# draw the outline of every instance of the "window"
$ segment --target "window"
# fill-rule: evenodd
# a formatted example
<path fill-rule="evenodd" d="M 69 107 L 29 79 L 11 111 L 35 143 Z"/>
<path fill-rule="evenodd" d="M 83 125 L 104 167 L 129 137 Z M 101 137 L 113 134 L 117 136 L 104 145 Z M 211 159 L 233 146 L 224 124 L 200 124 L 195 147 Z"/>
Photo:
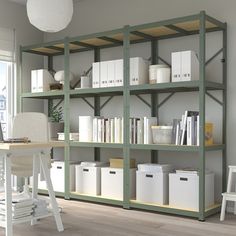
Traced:
<path fill-rule="evenodd" d="M 9 137 L 11 134 L 11 127 L 14 108 L 15 93 L 14 89 L 15 83 L 14 84 L 15 66 L 15 30 L 0 28 L 0 119 L 2 126 L 4 137 Z"/>

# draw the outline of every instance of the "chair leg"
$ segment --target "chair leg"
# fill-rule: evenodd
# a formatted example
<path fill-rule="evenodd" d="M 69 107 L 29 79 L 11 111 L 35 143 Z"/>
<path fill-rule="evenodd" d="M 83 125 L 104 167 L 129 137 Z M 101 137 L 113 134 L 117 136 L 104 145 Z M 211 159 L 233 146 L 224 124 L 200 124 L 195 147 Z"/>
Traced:
<path fill-rule="evenodd" d="M 59 211 L 58 205 L 56 201 L 55 195 L 52 184 L 48 168 L 46 158 L 44 158 L 41 154 L 40 156 L 40 160 L 42 168 L 45 178 L 46 181 L 49 194 L 52 207 L 53 212 L 55 219 L 57 227 L 57 228 L 59 232 L 64 231 L 64 228 L 62 223 L 61 218 Z"/>
<path fill-rule="evenodd" d="M 32 197 L 33 199 L 37 199 L 38 193 L 38 181 L 39 165 L 39 161 L 38 156 L 34 155 L 33 158 L 33 182 Z M 36 224 L 37 222 L 38 221 L 34 219 L 30 221 L 32 226 Z"/>
<path fill-rule="evenodd" d="M 220 220 L 220 221 L 224 221 L 225 217 L 226 203 L 226 199 L 224 195 L 223 197 L 221 209 Z"/>

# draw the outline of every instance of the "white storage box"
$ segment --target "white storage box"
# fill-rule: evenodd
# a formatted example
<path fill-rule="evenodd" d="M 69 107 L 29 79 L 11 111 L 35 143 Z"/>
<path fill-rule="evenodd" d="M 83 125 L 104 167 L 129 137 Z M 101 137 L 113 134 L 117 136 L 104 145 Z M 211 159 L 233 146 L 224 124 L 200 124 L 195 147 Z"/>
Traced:
<path fill-rule="evenodd" d="M 101 167 L 96 167 L 76 165 L 76 181 L 75 179 L 76 187 L 76 192 L 92 195 L 100 195 L 101 193 Z"/>
<path fill-rule="evenodd" d="M 101 196 L 103 197 L 112 198 L 116 199 L 123 200 L 123 169 L 118 168 L 114 168 L 104 167 L 105 168 L 101 168 Z M 132 199 L 135 198 L 135 181 L 136 177 L 135 173 L 136 169 L 130 169 L 130 196 Z"/>
<path fill-rule="evenodd" d="M 151 172 L 171 172 L 173 168 L 171 165 L 167 164 L 161 164 L 149 163 L 146 163 L 142 164 L 138 164 L 138 171 Z"/>
<path fill-rule="evenodd" d="M 150 203 L 161 204 L 161 205 L 169 203 L 168 202 L 168 173 L 154 172 L 153 172 L 136 171 L 136 200 L 141 202 Z"/>
<path fill-rule="evenodd" d="M 60 192 L 64 192 L 65 188 L 65 163 L 61 161 L 56 161 L 52 163 L 51 173 L 51 178 L 54 190 L 55 191 Z M 70 191 L 74 191 L 75 189 L 75 164 L 70 164 Z"/>
<path fill-rule="evenodd" d="M 150 65 L 149 68 L 149 82 L 150 84 L 161 83 L 166 83 L 170 82 L 170 69 L 168 65 L 162 64 L 158 64 L 156 65 Z"/>
<path fill-rule="evenodd" d="M 172 127 L 173 126 L 153 126 L 151 127 L 152 129 L 153 143 L 156 144 L 171 144 Z"/>
<path fill-rule="evenodd" d="M 52 166 L 50 170 L 50 175 L 54 191 L 60 192 L 64 192 L 65 187 L 64 180 L 65 182 L 64 171 L 65 171 L 64 162 L 60 161 L 56 161 L 52 163 Z M 70 164 L 70 191 L 74 191 L 75 187 L 75 166 L 74 164 Z M 43 190 L 47 190 L 46 180 L 40 181 L 41 178 L 39 173 L 38 180 L 38 188 Z M 33 177 L 30 177 L 30 184 L 32 187 L 33 183 Z"/>
<path fill-rule="evenodd" d="M 37 92 L 42 92 L 49 91 L 50 89 L 50 84 L 56 82 L 55 80 L 48 70 L 44 69 L 41 69 L 37 70 L 32 70 L 31 73 L 31 91 L 32 93 Z"/>
<path fill-rule="evenodd" d="M 170 173 L 169 176 L 169 205 L 172 207 L 198 211 L 199 209 L 199 178 L 198 174 L 180 173 Z M 205 207 L 207 208 L 213 205 L 214 205 L 214 173 L 210 173 L 205 175 Z"/>

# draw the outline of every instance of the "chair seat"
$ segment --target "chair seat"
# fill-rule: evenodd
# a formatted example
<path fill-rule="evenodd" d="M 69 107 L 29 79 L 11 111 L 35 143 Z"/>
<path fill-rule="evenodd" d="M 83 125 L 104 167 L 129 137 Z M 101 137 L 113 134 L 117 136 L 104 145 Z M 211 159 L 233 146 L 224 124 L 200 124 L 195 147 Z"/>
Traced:
<path fill-rule="evenodd" d="M 226 193 L 222 193 L 222 196 L 227 200 L 232 201 L 236 201 L 236 192 L 228 192 L 230 193 L 224 192 Z"/>

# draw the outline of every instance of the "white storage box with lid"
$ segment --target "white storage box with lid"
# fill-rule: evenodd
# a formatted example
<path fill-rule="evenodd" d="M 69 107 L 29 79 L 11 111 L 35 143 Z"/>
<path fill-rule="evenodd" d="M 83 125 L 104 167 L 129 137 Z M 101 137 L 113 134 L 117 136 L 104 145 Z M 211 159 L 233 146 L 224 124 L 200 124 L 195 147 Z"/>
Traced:
<path fill-rule="evenodd" d="M 63 161 L 55 161 L 50 165 L 52 165 L 50 169 L 50 175 L 54 191 L 60 192 L 64 192 L 65 188 L 64 180 L 65 166 Z M 70 191 L 74 191 L 75 187 L 75 164 L 71 163 L 70 166 Z M 39 173 L 38 180 L 38 188 L 43 190 L 47 190 L 46 180 L 40 181 L 41 178 Z M 33 177 L 30 177 L 30 184 L 32 187 L 33 183 Z"/>
<path fill-rule="evenodd" d="M 185 209 L 198 211 L 199 209 L 199 177 L 197 173 L 170 173 L 169 176 L 169 205 L 172 207 Z M 207 208 L 213 205 L 214 205 L 214 173 L 207 173 L 205 176 L 205 208 Z"/>
<path fill-rule="evenodd" d="M 101 195 L 102 197 L 111 198 L 122 200 L 123 200 L 123 169 L 119 168 L 115 168 L 105 167 L 101 169 Z M 135 197 L 135 183 L 136 177 L 135 173 L 136 169 L 135 170 L 134 168 L 129 170 L 130 172 L 130 196 L 133 200 Z"/>
<path fill-rule="evenodd" d="M 168 175 L 171 170 L 172 170 L 172 166 L 170 165 L 165 165 L 153 164 L 149 163 L 147 164 L 139 164 L 138 167 L 138 171 L 136 171 L 136 200 L 141 202 L 159 204 L 163 205 L 168 203 Z"/>
<path fill-rule="evenodd" d="M 82 162 L 81 165 L 76 165 L 76 182 L 75 180 L 76 186 L 76 192 L 82 193 L 83 194 L 96 195 L 100 195 L 101 193 L 101 166 L 106 166 L 106 163 L 96 163 Z"/>
<path fill-rule="evenodd" d="M 153 143 L 156 144 L 171 144 L 172 127 L 173 126 L 152 126 L 151 129 L 152 127 L 152 131 Z"/>
<path fill-rule="evenodd" d="M 166 83 L 170 82 L 170 67 L 168 65 L 162 64 L 157 64 L 155 65 L 150 65 L 149 68 L 149 82 L 150 84 L 161 83 Z"/>
<path fill-rule="evenodd" d="M 60 192 L 64 192 L 65 190 L 65 163 L 62 161 L 56 161 L 52 163 L 51 173 L 50 171 L 50 173 L 54 191 Z M 70 191 L 74 191 L 75 189 L 75 164 L 71 163 L 70 166 Z"/>

